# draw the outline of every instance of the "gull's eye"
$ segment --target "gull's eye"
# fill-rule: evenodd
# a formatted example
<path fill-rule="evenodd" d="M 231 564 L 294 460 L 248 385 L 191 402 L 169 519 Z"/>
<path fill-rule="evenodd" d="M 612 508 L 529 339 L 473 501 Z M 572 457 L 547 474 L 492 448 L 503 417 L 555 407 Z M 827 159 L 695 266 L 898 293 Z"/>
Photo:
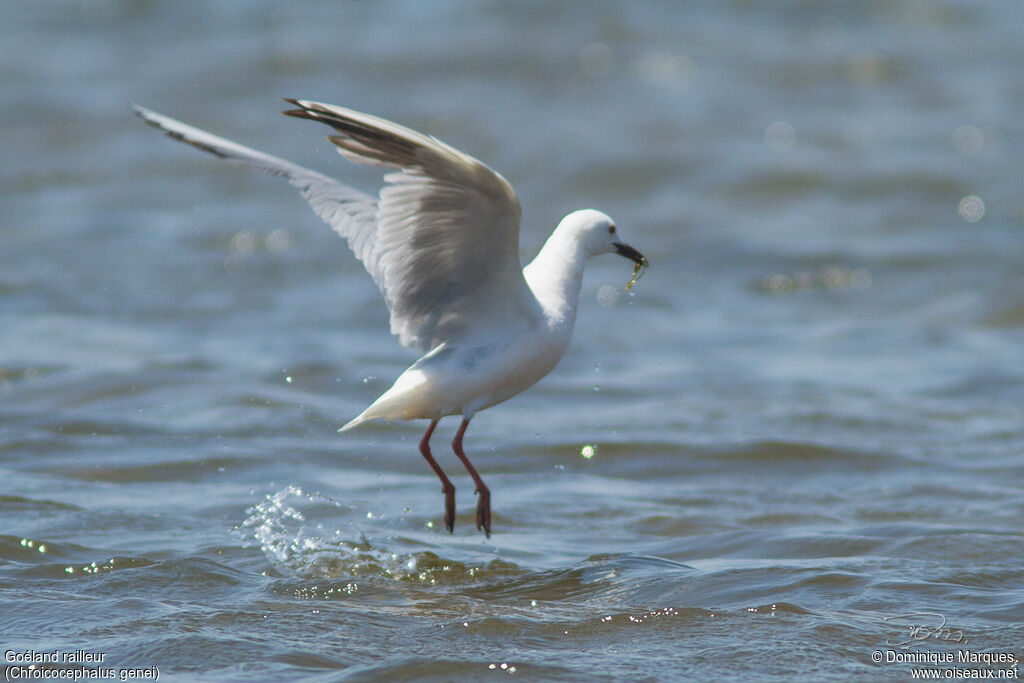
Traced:
<path fill-rule="evenodd" d="M 612 225 L 608 228 L 609 235 L 610 234 L 614 235 L 616 232 L 616 226 Z"/>

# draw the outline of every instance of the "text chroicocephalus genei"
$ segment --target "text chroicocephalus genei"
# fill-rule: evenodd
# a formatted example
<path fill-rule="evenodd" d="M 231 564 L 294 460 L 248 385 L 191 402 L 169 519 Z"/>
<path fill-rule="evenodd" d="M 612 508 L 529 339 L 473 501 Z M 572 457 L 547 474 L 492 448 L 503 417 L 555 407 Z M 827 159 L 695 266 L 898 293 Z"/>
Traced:
<path fill-rule="evenodd" d="M 283 113 L 328 124 L 337 132 L 328 137 L 343 158 L 390 169 L 378 197 L 358 191 L 325 175 L 243 146 L 135 105 L 135 114 L 172 137 L 231 162 L 285 177 L 351 248 L 381 290 L 390 313 L 390 328 L 403 345 L 427 352 L 396 379 L 392 387 L 338 431 L 345 431 L 371 420 L 430 420 L 419 449 L 442 483 L 445 500 L 445 525 L 453 532 L 455 515 L 454 487 L 432 455 L 428 443 L 440 418 L 454 414 L 463 417 L 451 447 L 474 481 L 478 498 L 475 525 L 491 536 L 490 492 L 463 450 L 463 437 L 473 414 L 516 395 L 549 373 L 562 357 L 570 341 L 585 262 L 590 256 L 615 252 L 636 263 L 632 283 L 648 262 L 639 251 L 619 240 L 615 224 L 606 214 L 590 209 L 575 211 L 562 219 L 535 259 L 523 269 L 519 257 L 520 203 L 509 182 L 481 162 L 435 139 L 378 117 L 312 101 L 286 99 L 297 108 Z"/>

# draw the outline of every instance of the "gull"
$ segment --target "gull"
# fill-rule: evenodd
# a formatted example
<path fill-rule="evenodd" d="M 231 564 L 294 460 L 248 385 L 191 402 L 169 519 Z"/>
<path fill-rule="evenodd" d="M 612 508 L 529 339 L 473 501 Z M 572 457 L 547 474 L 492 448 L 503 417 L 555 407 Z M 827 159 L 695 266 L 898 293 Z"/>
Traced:
<path fill-rule="evenodd" d="M 476 528 L 491 537 L 490 491 L 463 450 L 463 438 L 472 416 L 525 390 L 553 370 L 570 343 L 585 262 L 597 254 L 616 253 L 635 263 L 631 286 L 649 263 L 639 251 L 621 241 L 612 218 L 594 209 L 577 210 L 563 217 L 532 263 L 523 268 L 519 256 L 520 203 L 510 183 L 482 162 L 436 139 L 376 116 L 313 101 L 286 99 L 294 107 L 283 114 L 328 124 L 335 132 L 327 137 L 345 159 L 386 169 L 378 196 L 361 192 L 325 175 L 241 145 L 134 104 L 134 113 L 171 137 L 228 161 L 288 179 L 326 223 L 345 239 L 381 291 L 390 314 L 390 329 L 402 345 L 424 352 L 377 400 L 338 431 L 343 432 L 372 420 L 430 420 L 418 449 L 443 485 L 446 529 L 454 531 L 456 490 L 431 453 L 429 443 L 439 419 L 460 414 L 462 419 L 451 446 L 477 487 Z"/>

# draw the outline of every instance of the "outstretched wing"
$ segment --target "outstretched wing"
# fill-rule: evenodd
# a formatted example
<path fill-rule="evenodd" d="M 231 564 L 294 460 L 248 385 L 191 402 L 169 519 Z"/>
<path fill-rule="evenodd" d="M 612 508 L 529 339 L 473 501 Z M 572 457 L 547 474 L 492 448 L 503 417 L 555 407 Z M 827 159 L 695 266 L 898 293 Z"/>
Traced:
<path fill-rule="evenodd" d="M 147 123 L 164 131 L 169 136 L 235 164 L 255 168 L 271 175 L 284 177 L 297 188 L 319 216 L 347 239 L 355 252 L 362 259 L 361 253 L 371 241 L 377 208 L 377 198 L 349 187 L 327 176 L 276 157 L 243 146 L 142 107 L 133 105 L 133 111 Z"/>
<path fill-rule="evenodd" d="M 284 113 L 326 123 L 338 132 L 328 138 L 350 160 L 392 169 L 378 198 L 368 195 L 321 174 L 231 142 L 138 106 L 135 113 L 173 137 L 232 162 L 286 177 L 311 204 L 317 213 L 345 239 L 381 289 L 391 315 L 391 330 L 404 345 L 428 350 L 443 342 L 458 340 L 470 327 L 531 314 L 533 300 L 522 274 L 518 253 L 519 203 L 509 183 L 482 163 L 437 140 L 385 120 L 338 107 L 301 100 L 288 100 L 299 108 Z"/>

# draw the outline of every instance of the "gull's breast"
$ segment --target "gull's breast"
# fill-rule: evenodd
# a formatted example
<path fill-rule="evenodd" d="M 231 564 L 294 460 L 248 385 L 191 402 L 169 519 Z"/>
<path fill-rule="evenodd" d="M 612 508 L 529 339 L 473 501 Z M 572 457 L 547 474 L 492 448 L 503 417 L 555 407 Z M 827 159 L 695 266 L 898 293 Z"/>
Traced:
<path fill-rule="evenodd" d="M 544 326 L 535 326 L 521 334 L 510 337 L 464 341 L 443 350 L 432 358 L 426 357 L 416 365 L 430 377 L 430 383 L 435 385 L 442 395 L 438 397 L 445 406 L 447 414 L 469 414 L 505 401 L 533 385 L 553 369 L 564 354 L 569 339 Z"/>
<path fill-rule="evenodd" d="M 492 335 L 443 344 L 421 358 L 395 381 L 394 385 L 361 415 L 360 419 L 439 419 L 447 415 L 462 415 L 469 417 L 478 411 L 505 401 L 533 385 L 555 367 L 568 346 L 569 337 L 560 328 L 542 325 L 530 325 L 516 334 Z"/>

